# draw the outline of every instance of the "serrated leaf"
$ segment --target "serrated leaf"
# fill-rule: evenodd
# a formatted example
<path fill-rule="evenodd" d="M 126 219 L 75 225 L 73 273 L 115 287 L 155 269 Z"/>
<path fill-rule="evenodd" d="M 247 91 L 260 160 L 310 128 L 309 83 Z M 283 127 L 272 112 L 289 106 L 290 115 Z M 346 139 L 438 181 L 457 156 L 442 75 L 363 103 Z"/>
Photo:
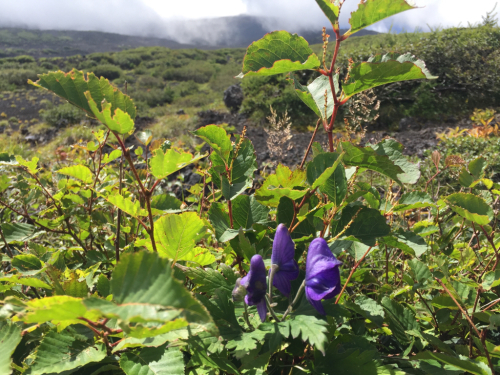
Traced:
<path fill-rule="evenodd" d="M 192 133 L 194 134 L 202 139 L 209 144 L 217 155 L 226 163 L 228 162 L 229 155 L 233 148 L 231 142 L 230 138 L 222 127 L 215 125 L 206 125 L 208 126 L 202 127 Z"/>
<path fill-rule="evenodd" d="M 189 263 L 193 263 L 197 264 L 201 266 L 206 266 L 214 263 L 216 259 L 214 255 L 207 249 L 199 247 L 195 247 L 187 253 L 178 259 L 178 261 L 184 261 Z"/>
<path fill-rule="evenodd" d="M 444 198 L 447 203 L 449 204 L 451 209 L 461 216 L 480 225 L 486 225 L 493 219 L 494 215 L 492 208 L 486 202 L 483 198 L 469 193 L 454 193 Z"/>
<path fill-rule="evenodd" d="M 85 317 L 91 319 L 98 319 L 100 314 L 88 313 L 87 309 L 83 303 L 82 299 L 68 296 L 54 296 L 41 299 L 30 300 L 26 303 L 27 307 L 26 314 L 21 317 L 21 320 L 27 323 L 42 323 L 51 322 L 54 324 L 61 322 L 69 322 L 75 324 L 79 323 L 78 317 Z"/>
<path fill-rule="evenodd" d="M 30 224 L 22 223 L 2 223 L 0 226 L 4 236 L 7 243 L 10 243 L 16 241 L 23 242 L 27 241 L 35 236 L 36 236 L 36 227 Z M 3 248 L 5 245 L 2 240 L 0 243 L 0 248 Z"/>
<path fill-rule="evenodd" d="M 114 301 L 119 304 L 125 304 L 132 303 L 157 305 L 179 309 L 183 310 L 189 321 L 208 322 L 210 318 L 205 310 L 191 295 L 180 282 L 173 277 L 171 264 L 168 260 L 161 258 L 156 253 L 140 252 L 139 253 L 125 254 L 115 268 L 111 280 L 111 294 L 113 294 Z"/>
<path fill-rule="evenodd" d="M 82 326 L 78 326 L 78 331 L 71 326 L 59 333 L 54 330 L 49 331 L 42 340 L 40 345 L 37 350 L 35 359 L 30 368 L 30 374 L 35 375 L 58 373 L 65 371 L 72 370 L 93 362 L 99 362 L 106 357 L 106 351 L 103 344 L 99 343 L 94 343 L 93 334 L 88 328 Z"/>
<path fill-rule="evenodd" d="M 140 203 L 139 199 L 134 202 L 129 198 L 124 197 L 119 194 L 111 195 L 104 198 L 110 203 L 131 216 L 137 218 L 143 217 L 148 215 L 148 212 L 140 207 Z"/>
<path fill-rule="evenodd" d="M 327 337 L 326 334 L 328 331 L 326 322 L 311 315 L 297 315 L 290 321 L 291 335 L 295 338 L 301 336 L 301 338 L 304 342 L 307 341 L 318 350 L 324 354 L 325 354 L 325 345 L 327 341 Z"/>
<path fill-rule="evenodd" d="M 117 159 L 122 156 L 122 151 L 117 149 L 118 150 L 113 150 L 111 153 L 107 154 L 105 154 L 102 160 L 102 164 L 106 164 L 111 162 Z"/>
<path fill-rule="evenodd" d="M 166 349 L 165 345 L 158 348 L 144 348 L 137 352 L 129 352 L 122 354 L 119 361 L 121 369 L 123 370 L 126 375 L 184 375 L 184 361 L 182 352 L 177 348 L 172 348 Z"/>
<path fill-rule="evenodd" d="M 307 189 L 299 190 L 292 189 L 295 187 L 300 187 L 304 186 L 306 179 L 306 172 L 299 169 L 294 170 L 293 172 L 287 167 L 280 164 L 276 169 L 276 173 L 269 176 L 264 182 L 260 188 L 256 191 L 254 195 L 257 200 L 267 206 L 277 207 L 281 198 L 283 197 L 287 197 L 293 200 L 299 199 L 307 193 Z"/>
<path fill-rule="evenodd" d="M 156 195 L 152 197 L 151 204 L 152 209 L 166 212 L 173 211 L 177 211 L 181 209 L 182 202 L 173 196 L 166 194 L 162 194 L 160 195 Z"/>
<path fill-rule="evenodd" d="M 330 118 L 333 112 L 334 104 L 334 100 L 328 76 L 321 75 L 306 87 L 300 84 L 297 79 L 292 79 L 295 90 L 300 99 L 320 117 L 324 120 L 326 120 Z M 333 77 L 336 95 L 340 92 L 339 85 L 339 77 L 337 73 Z M 326 105 L 326 114 L 325 111 L 325 90 L 327 94 Z"/>
<path fill-rule="evenodd" d="M 248 76 L 258 75 L 263 76 L 285 73 L 300 70 L 311 69 L 313 70 L 321 66 L 318 58 L 311 49 L 305 39 L 293 33 L 293 35 L 286 31 L 276 31 L 265 35 L 263 38 L 251 44 L 248 48 L 243 61 L 243 66 L 242 73 L 237 77 L 242 78 Z"/>
<path fill-rule="evenodd" d="M 426 281 L 432 280 L 432 275 L 429 269 L 426 264 L 416 259 L 413 259 L 408 261 L 408 263 L 410 267 L 414 278 L 418 283 L 422 283 Z"/>
<path fill-rule="evenodd" d="M 154 156 L 150 159 L 151 173 L 158 179 L 162 179 L 191 164 L 205 157 L 207 155 L 196 155 L 194 158 L 191 153 L 175 148 L 168 149 L 165 154 L 161 148 L 156 150 Z"/>
<path fill-rule="evenodd" d="M 336 206 L 340 205 L 347 193 L 347 183 L 344 166 L 340 164 L 344 155 L 335 153 L 324 153 L 316 156 L 307 166 L 307 178 L 310 185 L 314 189 L 319 187 L 321 193 L 326 194 L 330 200 Z"/>
<path fill-rule="evenodd" d="M 93 179 L 92 173 L 89 168 L 83 165 L 75 165 L 73 166 L 65 167 L 57 171 L 57 173 L 75 178 L 85 183 L 92 183 Z"/>
<path fill-rule="evenodd" d="M 101 104 L 101 108 L 99 108 L 97 104 L 93 100 L 90 92 L 86 92 L 85 95 L 88 101 L 89 106 L 91 109 L 94 115 L 98 120 L 109 128 L 113 132 L 120 134 L 126 134 L 131 132 L 134 128 L 134 122 L 130 115 L 119 108 L 117 108 L 112 112 L 112 104 L 104 100 Z"/>
<path fill-rule="evenodd" d="M 10 375 L 12 371 L 11 364 L 11 358 L 17 346 L 21 341 L 21 327 L 12 323 L 5 321 L 0 321 L 0 374 Z"/>
<path fill-rule="evenodd" d="M 347 307 L 362 315 L 362 316 L 378 325 L 380 327 L 382 327 L 384 321 L 385 313 L 383 307 L 376 301 L 372 299 L 365 296 L 359 296 L 355 301 L 355 303 L 350 304 L 345 307 Z"/>
<path fill-rule="evenodd" d="M 13 284 L 18 284 L 28 286 L 35 288 L 39 288 L 52 289 L 52 287 L 46 283 L 39 279 L 31 277 L 27 277 L 19 278 L 15 276 L 11 276 L 13 277 L 0 277 L 0 281 L 4 281 Z"/>
<path fill-rule="evenodd" d="M 390 236 L 382 238 L 382 242 L 386 245 L 403 250 L 405 253 L 419 257 L 427 250 L 427 244 L 423 238 L 411 231 L 405 231 L 401 228 L 400 228 Z"/>
<path fill-rule="evenodd" d="M 18 255 L 13 258 L 12 261 L 12 266 L 22 271 L 40 270 L 43 266 L 42 262 L 34 255 L 30 254 L 21 254 L 23 255 Z"/>
<path fill-rule="evenodd" d="M 366 245 L 371 246 L 375 246 L 377 238 L 387 236 L 390 232 L 390 227 L 386 222 L 385 217 L 377 210 L 362 206 L 356 205 L 349 205 L 342 210 L 342 214 L 339 220 L 332 221 L 332 234 L 336 235 L 342 231 L 353 220 L 349 227 L 344 231 L 344 236 L 352 236 L 356 238 Z"/>
<path fill-rule="evenodd" d="M 469 171 L 476 180 L 480 178 L 483 172 L 487 165 L 486 159 L 483 157 L 479 157 L 469 162 L 468 166 L 469 170 Z"/>
<path fill-rule="evenodd" d="M 489 290 L 499 285 L 500 285 L 500 270 L 493 270 L 495 271 L 490 271 L 485 274 L 483 278 L 482 286 L 485 290 Z"/>
<path fill-rule="evenodd" d="M 414 191 L 407 193 L 403 194 L 393 209 L 393 212 L 400 212 L 420 208 L 424 208 L 429 207 L 435 205 L 430 195 L 425 192 L 419 191 Z"/>
<path fill-rule="evenodd" d="M 106 298 L 110 293 L 110 282 L 108 278 L 104 275 L 100 274 L 97 280 L 97 290 L 102 297 Z"/>
<path fill-rule="evenodd" d="M 342 96 L 343 100 L 351 97 L 356 94 L 384 84 L 419 79 L 436 79 L 437 77 L 430 74 L 423 61 L 417 59 L 410 54 L 401 55 L 389 54 L 384 55 L 377 55 L 373 57 L 367 62 L 363 62 L 354 64 L 349 72 L 349 79 L 342 86 Z"/>
<path fill-rule="evenodd" d="M 31 174 L 35 174 L 38 170 L 37 167 L 39 159 L 38 157 L 33 157 L 31 161 L 24 160 L 21 155 L 16 155 L 15 158 L 18 164 L 25 167 Z"/>
<path fill-rule="evenodd" d="M 254 196 L 241 195 L 232 201 L 232 207 L 234 224 L 234 228 L 241 228 L 246 229 L 251 228 L 253 224 L 266 224 L 268 220 L 269 209 L 257 201 Z"/>
<path fill-rule="evenodd" d="M 399 175 L 404 173 L 404 171 L 386 156 L 380 155 L 371 147 L 365 147 L 363 148 L 355 146 L 349 142 L 341 142 L 342 150 L 346 153 L 343 159 L 343 163 L 348 166 L 353 166 L 365 168 L 376 171 L 392 179 L 402 186 L 402 183 L 399 178 Z"/>
<path fill-rule="evenodd" d="M 162 217 L 155 222 L 155 238 L 157 242 L 158 250 L 160 255 L 170 258 L 175 262 L 190 252 L 206 233 L 206 229 L 203 221 L 199 218 L 197 213 L 191 212 L 185 212 L 180 214 L 169 214 Z"/>
<path fill-rule="evenodd" d="M 143 145 L 146 146 L 148 146 L 152 139 L 153 135 L 152 131 L 148 129 L 146 129 L 146 130 L 138 132 L 135 134 L 135 138 Z"/>
<path fill-rule="evenodd" d="M 387 156 L 391 160 L 398 166 L 402 169 L 404 173 L 398 175 L 399 180 L 403 183 L 414 184 L 417 182 L 420 177 L 419 165 L 410 162 L 407 157 L 402 154 L 404 148 L 402 144 L 392 139 L 385 139 L 380 142 L 372 146 L 379 155 Z"/>
<path fill-rule="evenodd" d="M 329 20 L 333 26 L 338 21 L 340 10 L 340 5 L 339 7 L 338 1 L 324 0 L 316 0 L 316 1 L 318 5 Z"/>
<path fill-rule="evenodd" d="M 229 216 L 225 211 L 224 204 L 220 203 L 213 203 L 210 208 L 208 212 L 208 217 L 211 224 L 214 229 L 217 240 L 220 241 L 225 232 L 230 229 L 230 225 Z"/>
<path fill-rule="evenodd" d="M 389 327 L 398 341 L 404 345 L 408 344 L 411 340 L 405 331 L 413 330 L 420 331 L 420 327 L 412 311 L 395 301 L 387 297 L 383 297 L 381 304 L 385 309 L 386 313 L 386 317 Z"/>
<path fill-rule="evenodd" d="M 406 0 L 368 0 L 360 2 L 357 10 L 351 13 L 351 17 L 349 21 L 351 27 L 347 34 L 351 35 L 366 27 L 367 27 L 379 21 L 396 14 L 409 10 L 416 8 L 408 4 Z"/>
<path fill-rule="evenodd" d="M 322 111 L 319 109 L 313 96 L 308 87 L 302 85 L 296 77 L 290 79 L 290 81 L 293 85 L 296 93 L 301 100 L 319 117 L 324 117 L 324 110 Z"/>
<path fill-rule="evenodd" d="M 135 119 L 136 115 L 136 110 L 132 100 L 110 84 L 108 80 L 104 78 L 99 79 L 92 73 L 88 73 L 86 78 L 82 71 L 78 71 L 75 69 L 67 73 L 60 71 L 39 75 L 39 80 L 36 82 L 29 81 L 30 84 L 50 91 L 85 111 L 91 118 L 95 116 L 84 93 L 89 92 L 99 111 L 102 110 L 101 104 L 104 100 L 111 105 L 111 110 L 114 114 L 117 108 L 124 112 L 128 113 L 131 119 Z"/>
<path fill-rule="evenodd" d="M 244 332 L 236 338 L 228 341 L 226 345 L 226 349 L 234 349 L 237 351 L 243 351 L 248 352 L 252 350 L 257 348 L 258 342 L 262 342 L 266 336 L 266 332 L 257 329 L 253 331 L 249 332 Z"/>
<path fill-rule="evenodd" d="M 442 363 L 447 364 L 463 371 L 466 371 L 472 374 L 479 375 L 491 375 L 491 371 L 484 363 L 470 359 L 466 357 L 462 356 L 454 357 L 446 354 L 427 351 L 419 353 L 411 358 L 417 360 L 436 360 Z"/>
<path fill-rule="evenodd" d="M 190 268 L 185 271 L 186 275 L 191 279 L 193 283 L 197 285 L 197 291 L 201 293 L 207 293 L 210 297 L 215 291 L 215 290 L 220 288 L 224 290 L 229 293 L 232 293 L 234 286 L 234 281 L 228 280 L 225 278 L 223 274 L 216 270 L 209 268 L 205 269 L 199 268 Z"/>

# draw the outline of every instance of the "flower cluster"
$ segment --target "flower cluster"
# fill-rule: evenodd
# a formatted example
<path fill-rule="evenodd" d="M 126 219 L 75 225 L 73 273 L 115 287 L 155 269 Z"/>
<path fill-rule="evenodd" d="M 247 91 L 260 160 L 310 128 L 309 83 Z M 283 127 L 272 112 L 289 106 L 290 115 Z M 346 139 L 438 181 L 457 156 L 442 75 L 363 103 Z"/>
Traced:
<path fill-rule="evenodd" d="M 273 244 L 271 260 L 271 267 L 267 273 L 261 254 L 254 255 L 251 260 L 250 269 L 246 276 L 237 280 L 233 293 L 233 299 L 238 299 L 244 295 L 245 303 L 249 306 L 256 305 L 260 318 L 264 322 L 267 314 L 266 295 L 267 286 L 266 275 L 269 274 L 269 282 L 288 298 L 291 290 L 291 282 L 299 276 L 299 267 L 295 258 L 295 247 L 292 239 L 285 225 L 280 224 L 277 228 Z M 321 299 L 330 299 L 339 294 L 341 289 L 339 265 L 343 264 L 331 252 L 326 241 L 322 238 L 317 238 L 312 241 L 309 248 L 306 264 L 306 275 L 303 284 L 306 293 L 306 297 L 313 307 L 321 314 L 326 315 Z M 271 297 L 271 287 L 268 295 Z"/>

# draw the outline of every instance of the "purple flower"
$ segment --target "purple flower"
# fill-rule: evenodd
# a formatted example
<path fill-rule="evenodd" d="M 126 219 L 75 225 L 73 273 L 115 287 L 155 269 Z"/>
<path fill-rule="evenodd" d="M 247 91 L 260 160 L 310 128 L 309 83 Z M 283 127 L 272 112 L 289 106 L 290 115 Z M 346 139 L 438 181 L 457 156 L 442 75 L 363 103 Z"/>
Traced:
<path fill-rule="evenodd" d="M 294 258 L 295 252 L 295 247 L 287 228 L 284 224 L 279 224 L 277 228 L 273 244 L 272 254 L 271 258 L 272 266 L 269 272 L 270 277 L 274 268 L 273 284 L 282 294 L 288 297 L 291 289 L 291 281 L 297 278 L 299 273 L 299 268 L 297 263 Z"/>
<path fill-rule="evenodd" d="M 251 258 L 250 269 L 247 275 L 240 279 L 240 285 L 246 288 L 247 293 L 245 297 L 245 303 L 249 306 L 256 305 L 261 321 L 264 322 L 267 314 L 267 309 L 265 297 L 267 287 L 266 278 L 266 270 L 262 256 L 257 254 Z"/>
<path fill-rule="evenodd" d="M 326 242 L 323 238 L 316 238 L 310 244 L 307 257 L 306 267 L 305 290 L 307 299 L 320 314 L 325 315 L 325 311 L 321 302 L 322 299 L 330 299 L 339 294 L 341 290 L 340 272 L 339 267 L 342 263 L 333 255 Z"/>

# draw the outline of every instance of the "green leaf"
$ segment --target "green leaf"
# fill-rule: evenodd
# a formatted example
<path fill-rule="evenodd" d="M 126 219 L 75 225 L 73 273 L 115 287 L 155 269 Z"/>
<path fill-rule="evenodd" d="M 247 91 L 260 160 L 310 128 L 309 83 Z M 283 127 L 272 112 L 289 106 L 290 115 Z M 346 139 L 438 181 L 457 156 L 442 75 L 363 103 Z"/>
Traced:
<path fill-rule="evenodd" d="M 399 178 L 399 175 L 404 173 L 404 171 L 386 156 L 380 155 L 370 147 L 365 147 L 363 148 L 355 146 L 349 142 L 342 142 L 341 144 L 342 150 L 346 153 L 343 159 L 344 164 L 348 166 L 355 166 L 365 168 L 376 171 L 392 179 L 402 186 L 402 183 Z"/>
<path fill-rule="evenodd" d="M 451 209 L 461 216 L 480 225 L 486 225 L 493 219 L 494 215 L 492 208 L 486 202 L 483 198 L 469 193 L 454 193 L 444 198 L 450 206 Z"/>
<path fill-rule="evenodd" d="M 206 266 L 211 264 L 215 262 L 216 260 L 215 256 L 208 250 L 200 247 L 196 247 L 183 256 L 178 259 L 180 261 L 184 261 L 189 262 L 196 263 L 201 266 Z"/>
<path fill-rule="evenodd" d="M 487 165 L 486 159 L 483 157 L 478 157 L 470 162 L 468 166 L 469 170 L 469 171 L 476 180 L 480 178 L 483 172 Z"/>
<path fill-rule="evenodd" d="M 405 253 L 419 257 L 427 250 L 427 244 L 423 238 L 416 234 L 411 231 L 405 231 L 401 228 L 400 228 L 390 236 L 382 238 L 382 242 L 391 247 L 397 248 L 403 250 Z"/>
<path fill-rule="evenodd" d="M 167 214 L 155 222 L 154 232 L 158 247 L 159 254 L 172 259 L 174 263 L 190 252 L 206 233 L 206 228 L 203 221 L 199 218 L 197 213 L 193 212 L 185 212 L 180 214 Z"/>
<path fill-rule="evenodd" d="M 101 104 L 102 109 L 99 108 L 92 98 L 90 92 L 86 92 L 85 95 L 88 101 L 88 103 L 95 116 L 99 121 L 105 125 L 113 132 L 120 134 L 127 134 L 131 132 L 134 128 L 134 122 L 128 113 L 123 111 L 119 107 L 112 112 L 112 104 L 105 101 L 104 100 Z"/>
<path fill-rule="evenodd" d="M 319 187 L 321 193 L 326 194 L 332 203 L 333 202 L 337 206 L 341 204 L 347 193 L 347 182 L 345 174 L 345 169 L 341 162 L 344 154 L 330 153 L 324 153 L 316 156 L 307 167 L 307 178 L 309 183 L 313 189 Z"/>
<path fill-rule="evenodd" d="M 357 296 L 355 303 L 351 303 L 346 306 L 351 309 L 363 316 L 364 318 L 368 319 L 376 324 L 381 328 L 384 322 L 384 318 L 385 314 L 384 309 L 378 302 L 372 299 L 365 296 Z"/>
<path fill-rule="evenodd" d="M 198 129 L 192 133 L 205 141 L 223 161 L 227 164 L 229 158 L 229 154 L 233 149 L 230 138 L 222 127 L 215 125 L 208 125 Z"/>
<path fill-rule="evenodd" d="M 114 150 L 109 154 L 105 154 L 102 160 L 102 164 L 106 164 L 111 162 L 117 159 L 122 156 L 122 151 L 118 149 Z"/>
<path fill-rule="evenodd" d="M 33 157 L 31 161 L 24 160 L 21 155 L 16 155 L 15 157 L 19 165 L 24 166 L 31 174 L 35 174 L 38 170 L 37 167 L 39 159 L 38 157 Z"/>
<path fill-rule="evenodd" d="M 415 184 L 420 177 L 420 172 L 418 164 L 411 163 L 406 156 L 403 155 L 403 148 L 404 148 L 402 144 L 392 139 L 386 139 L 372 146 L 379 155 L 387 156 L 391 160 L 398 166 L 403 170 L 404 174 L 398 174 L 398 178 L 402 183 Z"/>
<path fill-rule="evenodd" d="M 35 288 L 39 288 L 52 289 L 52 287 L 46 283 L 39 279 L 31 277 L 21 278 L 16 277 L 18 276 L 13 276 L 11 277 L 0 277 L 0 281 L 4 281 L 13 284 L 18 284 L 28 286 Z"/>
<path fill-rule="evenodd" d="M 255 150 L 251 141 L 247 137 L 241 141 L 236 157 L 233 157 L 232 167 L 231 172 L 231 182 L 235 184 L 249 181 L 250 187 L 253 182 L 253 178 L 255 170 L 257 170 L 258 166 L 256 159 Z"/>
<path fill-rule="evenodd" d="M 97 290 L 102 297 L 106 298 L 110 293 L 110 282 L 108 278 L 104 275 L 100 274 L 98 278 L 96 288 L 97 286 Z"/>
<path fill-rule="evenodd" d="M 405 331 L 413 330 L 420 331 L 420 327 L 412 311 L 395 301 L 387 297 L 384 297 L 381 302 L 382 305 L 385 309 L 387 322 L 388 320 L 389 327 L 398 341 L 404 345 L 408 344 L 411 340 Z"/>
<path fill-rule="evenodd" d="M 453 367 L 470 373 L 476 375 L 491 375 L 491 370 L 484 363 L 470 359 L 466 357 L 459 355 L 458 357 L 454 357 L 446 354 L 428 351 L 424 351 L 419 353 L 411 358 L 413 360 L 436 360 L 440 362 L 453 366 Z"/>
<path fill-rule="evenodd" d="M 104 198 L 110 203 L 131 216 L 137 218 L 143 217 L 148 215 L 148 212 L 140 207 L 140 203 L 139 199 L 134 202 L 129 198 L 124 197 L 119 194 L 111 195 Z"/>
<path fill-rule="evenodd" d="M 485 274 L 483 278 L 482 287 L 486 290 L 490 290 L 495 287 L 499 285 L 500 285 L 500 270 L 493 270 L 495 271 L 490 271 Z"/>
<path fill-rule="evenodd" d="M 221 241 L 222 236 L 230 229 L 229 215 L 225 212 L 225 208 L 223 203 L 213 203 L 210 208 L 208 212 L 208 217 L 211 224 L 215 231 L 215 234 L 218 241 Z"/>
<path fill-rule="evenodd" d="M 240 228 L 247 229 L 251 228 L 253 224 L 258 224 L 267 225 L 268 219 L 269 209 L 257 201 L 254 196 L 241 195 L 232 201 L 232 205 L 234 228 Z"/>
<path fill-rule="evenodd" d="M 235 285 L 234 280 L 226 279 L 222 273 L 218 271 L 211 268 L 201 269 L 203 268 L 190 268 L 185 270 L 186 275 L 191 279 L 193 283 L 197 285 L 197 291 L 201 293 L 206 293 L 210 296 L 219 288 L 231 294 Z"/>
<path fill-rule="evenodd" d="M 10 177 L 5 174 L 1 174 L 3 175 L 0 175 L 0 193 L 4 192 L 6 190 L 10 187 L 11 183 L 11 181 Z"/>
<path fill-rule="evenodd" d="M 306 180 L 306 172 L 299 169 L 294 170 L 293 172 L 287 167 L 280 164 L 276 169 L 276 173 L 268 177 L 254 195 L 257 200 L 267 206 L 277 207 L 281 198 L 286 196 L 292 200 L 295 200 L 301 198 L 307 193 L 307 189 L 298 190 L 292 189 L 295 187 L 303 187 Z"/>
<path fill-rule="evenodd" d="M 437 77 L 430 74 L 423 61 L 417 59 L 410 54 L 401 55 L 389 54 L 384 55 L 376 55 L 365 62 L 354 64 L 349 72 L 349 78 L 342 86 L 342 96 L 344 100 L 354 95 L 381 85 L 397 82 L 419 79 L 436 79 Z"/>
<path fill-rule="evenodd" d="M 11 358 L 17 346 L 21 341 L 21 327 L 15 324 L 4 321 L 0 321 L 0 374 L 10 375 L 12 371 L 11 366 Z"/>
<path fill-rule="evenodd" d="M 353 219 L 353 221 L 344 233 L 345 236 L 352 236 L 356 238 L 366 245 L 371 246 L 375 246 L 377 238 L 387 236 L 390 232 L 390 227 L 386 222 L 385 217 L 377 210 L 362 206 L 356 205 L 347 205 L 342 211 L 341 217 L 337 222 L 336 220 L 332 221 L 332 234 L 336 235 L 342 231 Z"/>
<path fill-rule="evenodd" d="M 106 351 L 103 344 L 94 342 L 93 333 L 88 328 L 81 326 L 71 326 L 59 333 L 54 330 L 49 331 L 43 338 L 40 345 L 37 350 L 35 359 L 30 368 L 30 375 L 36 375 L 58 373 L 79 368 L 89 363 L 95 362 L 99 362 L 106 357 Z"/>
<path fill-rule="evenodd" d="M 349 21 L 351 28 L 347 33 L 348 35 L 352 35 L 360 30 L 388 17 L 409 10 L 416 8 L 408 4 L 406 0 L 368 0 L 360 3 L 357 10 L 351 13 L 351 17 Z"/>
<path fill-rule="evenodd" d="M 83 165 L 75 165 L 73 166 L 65 167 L 57 171 L 57 173 L 75 178 L 88 184 L 88 183 L 92 183 L 93 179 L 92 173 L 91 172 L 89 168 Z"/>
<path fill-rule="evenodd" d="M 191 295 L 180 282 L 173 277 L 171 264 L 168 260 L 160 258 L 156 253 L 140 252 L 123 255 L 114 270 L 111 280 L 111 292 L 115 301 L 119 304 L 146 304 L 157 305 L 182 309 L 187 317 L 189 321 L 208 322 L 210 318 L 206 311 Z"/>
<path fill-rule="evenodd" d="M 207 156 L 205 155 L 196 155 L 194 158 L 191 153 L 182 151 L 184 150 L 173 148 L 169 149 L 164 153 L 162 149 L 160 148 L 155 151 L 155 155 L 150 159 L 151 173 L 158 179 L 162 179 L 183 168 Z"/>
<path fill-rule="evenodd" d="M 85 317 L 91 319 L 98 319 L 100 314 L 89 314 L 82 300 L 78 298 L 67 296 L 54 296 L 52 297 L 46 297 L 42 299 L 37 299 L 26 302 L 27 310 L 25 315 L 21 316 L 21 320 L 27 323 L 42 323 L 51 322 L 54 324 L 61 322 L 67 322 L 75 324 L 79 323 L 78 317 Z"/>
<path fill-rule="evenodd" d="M 330 118 L 333 112 L 334 104 L 334 100 L 328 76 L 321 75 L 306 87 L 302 86 L 297 79 L 293 79 L 294 87 L 297 94 L 302 101 L 307 105 L 320 117 L 324 120 Z M 340 92 L 339 85 L 339 77 L 337 73 L 333 77 L 336 94 Z M 325 91 L 327 92 L 326 107 L 326 114 L 325 111 Z"/>
<path fill-rule="evenodd" d="M 237 351 L 241 351 L 248 352 L 252 350 L 257 348 L 258 342 L 262 342 L 266 336 L 266 332 L 257 329 L 257 330 L 249 332 L 244 332 L 240 335 L 233 339 L 228 341 L 226 345 L 226 349 L 234 349 Z"/>
<path fill-rule="evenodd" d="M 16 241 L 23 242 L 27 241 L 35 236 L 36 236 L 36 227 L 30 224 L 22 223 L 2 223 L 0 226 L 7 243 L 10 243 Z M 3 241 L 0 241 L 0 249 L 5 245 Z"/>
<path fill-rule="evenodd" d="M 432 274 L 426 264 L 416 259 L 413 259 L 408 261 L 409 266 L 410 266 L 413 277 L 418 283 L 423 283 L 427 281 L 432 280 Z"/>
<path fill-rule="evenodd" d="M 316 0 L 317 3 L 326 16 L 329 20 L 332 25 L 335 25 L 338 21 L 340 11 L 340 7 L 338 3 L 338 1 L 324 0 Z"/>
<path fill-rule="evenodd" d="M 311 315 L 296 315 L 290 322 L 291 334 L 293 338 L 301 337 L 304 342 L 307 341 L 318 350 L 324 354 L 325 354 L 325 345 L 328 340 L 326 334 L 328 331 L 326 322 Z"/>
<path fill-rule="evenodd" d="M 78 71 L 75 69 L 68 73 L 60 71 L 39 75 L 39 80 L 34 83 L 30 80 L 29 83 L 35 86 L 51 91 L 60 97 L 83 110 L 91 117 L 95 117 L 94 113 L 90 107 L 85 93 L 89 92 L 99 111 L 103 110 L 101 104 L 104 100 L 111 105 L 111 112 L 114 113 L 118 109 L 129 114 L 131 119 L 135 119 L 136 115 L 136 110 L 132 100 L 110 84 L 108 80 L 104 78 L 99 79 L 92 73 L 88 73 L 86 78 L 82 71 Z"/>
<path fill-rule="evenodd" d="M 157 348 L 144 348 L 137 352 L 130 352 L 122 354 L 119 361 L 121 369 L 123 370 L 126 375 L 184 375 L 184 362 L 183 353 L 177 348 L 172 348 L 166 349 L 165 345 Z"/>
<path fill-rule="evenodd" d="M 430 195 L 425 192 L 419 191 L 414 191 L 407 193 L 403 194 L 393 209 L 393 212 L 399 212 L 421 208 L 424 208 L 435 205 Z"/>
<path fill-rule="evenodd" d="M 169 211 L 177 211 L 181 209 L 182 202 L 175 197 L 171 195 L 167 194 L 162 194 L 160 195 L 156 195 L 152 197 L 151 204 L 152 209 L 169 213 Z"/>
<path fill-rule="evenodd" d="M 321 64 L 317 56 L 313 52 L 305 39 L 293 33 L 293 35 L 286 31 L 276 31 L 267 34 L 261 39 L 251 44 L 248 48 L 243 61 L 242 73 L 237 78 L 242 78 L 246 76 L 258 75 L 264 76 L 291 72 L 293 71 L 309 69 L 313 70 L 319 68 Z"/>
<path fill-rule="evenodd" d="M 252 187 L 253 180 L 250 179 L 236 183 L 230 183 L 226 176 L 222 176 L 222 184 L 221 188 L 222 194 L 226 200 L 233 200 L 241 194 L 248 188 Z"/>
<path fill-rule="evenodd" d="M 24 254 L 22 255 L 18 255 L 13 258 L 12 262 L 12 266 L 20 270 L 20 271 L 24 271 L 39 270 L 43 268 L 43 264 L 42 263 L 35 255 L 28 254 Z"/>

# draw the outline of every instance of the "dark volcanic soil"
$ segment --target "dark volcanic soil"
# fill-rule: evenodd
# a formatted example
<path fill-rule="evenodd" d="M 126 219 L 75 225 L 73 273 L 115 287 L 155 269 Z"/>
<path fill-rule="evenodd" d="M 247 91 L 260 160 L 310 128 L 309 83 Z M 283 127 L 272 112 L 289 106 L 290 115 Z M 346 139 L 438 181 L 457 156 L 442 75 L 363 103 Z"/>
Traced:
<path fill-rule="evenodd" d="M 387 131 L 376 131 L 368 132 L 360 144 L 375 143 L 387 137 L 394 138 L 404 145 L 404 154 L 411 156 L 415 155 L 422 159 L 425 150 L 434 148 L 437 144 L 436 133 L 441 133 L 451 127 L 470 128 L 472 123 L 468 120 L 461 120 L 454 123 L 422 123 L 412 119 L 405 119 L 401 121 L 402 129 L 396 132 Z M 252 141 L 255 148 L 259 165 L 263 163 L 275 161 L 271 157 L 267 143 L 268 136 L 263 127 L 253 125 L 250 121 L 243 116 L 213 111 L 205 111 L 198 114 L 200 119 L 199 126 L 204 126 L 210 124 L 218 124 L 227 123 L 234 126 L 237 133 L 241 133 L 244 126 L 247 126 L 247 137 Z M 299 133 L 294 131 L 291 141 L 292 146 L 282 161 L 282 163 L 291 166 L 300 164 L 311 139 L 312 132 Z M 320 127 L 314 141 L 319 142 L 326 150 L 328 140 L 324 130 Z"/>

